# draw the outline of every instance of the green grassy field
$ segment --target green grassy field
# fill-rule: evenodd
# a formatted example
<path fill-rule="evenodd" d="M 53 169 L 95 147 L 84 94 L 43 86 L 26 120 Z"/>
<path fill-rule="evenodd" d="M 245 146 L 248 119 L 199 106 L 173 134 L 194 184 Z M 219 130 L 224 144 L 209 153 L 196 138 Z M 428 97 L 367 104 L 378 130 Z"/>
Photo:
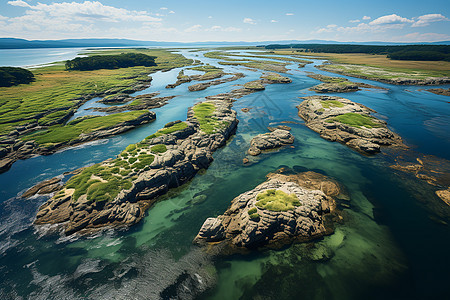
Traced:
<path fill-rule="evenodd" d="M 99 130 L 107 128 L 126 121 L 130 121 L 138 118 L 149 112 L 145 110 L 135 111 L 114 114 L 106 116 L 98 116 L 85 118 L 78 122 L 75 120 L 64 126 L 57 125 L 49 127 L 47 130 L 40 131 L 29 134 L 22 137 L 24 141 L 32 140 L 36 141 L 39 145 L 47 146 L 58 143 L 65 143 L 78 138 L 82 134 L 87 134 Z"/>
<path fill-rule="evenodd" d="M 80 103 L 79 97 L 93 93 L 100 93 L 112 89 L 125 89 L 155 71 L 190 65 L 192 61 L 178 54 L 174 54 L 166 50 L 154 49 L 117 49 L 88 52 L 92 55 L 97 54 L 142 53 L 157 57 L 155 61 L 158 66 L 150 67 L 135 67 L 110 70 L 80 71 L 65 71 L 63 63 L 56 63 L 49 66 L 32 70 L 37 81 L 27 84 L 23 84 L 19 86 L 0 88 L 0 136 L 8 133 L 18 126 L 37 122 L 45 124 L 57 120 L 62 115 L 53 113 L 58 111 L 75 109 Z"/>

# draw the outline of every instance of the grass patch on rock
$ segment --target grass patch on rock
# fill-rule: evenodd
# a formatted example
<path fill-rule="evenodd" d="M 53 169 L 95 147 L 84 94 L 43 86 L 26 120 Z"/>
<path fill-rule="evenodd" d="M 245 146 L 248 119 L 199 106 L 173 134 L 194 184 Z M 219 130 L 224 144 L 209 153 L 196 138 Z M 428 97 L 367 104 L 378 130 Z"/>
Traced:
<path fill-rule="evenodd" d="M 256 205 L 260 208 L 278 212 L 291 210 L 298 206 L 302 205 L 301 204 L 298 198 L 295 194 L 288 194 L 284 192 L 279 190 L 271 189 L 272 190 L 267 190 L 257 195 L 257 200 Z"/>
<path fill-rule="evenodd" d="M 331 119 L 330 118 L 330 122 L 336 121 L 351 126 L 359 128 L 364 127 L 368 128 L 372 128 L 383 127 L 382 125 L 373 121 L 376 118 L 369 116 L 356 113 L 347 113 L 335 117 Z"/>
<path fill-rule="evenodd" d="M 180 122 L 171 126 L 162 128 L 155 133 L 147 137 L 146 139 L 149 139 L 159 137 L 163 135 L 173 133 L 187 128 L 187 124 L 184 122 Z"/>
<path fill-rule="evenodd" d="M 159 144 L 151 147 L 151 152 L 158 154 L 163 153 L 167 151 L 167 149 L 166 145 L 162 144 Z"/>
<path fill-rule="evenodd" d="M 340 108 L 345 106 L 344 104 L 339 101 L 335 100 L 322 100 L 321 103 L 322 107 L 325 108 L 331 108 L 338 107 Z"/>
<path fill-rule="evenodd" d="M 194 113 L 194 117 L 198 120 L 200 126 L 200 130 L 207 134 L 211 134 L 215 132 L 218 127 L 219 129 L 222 125 L 213 115 L 216 109 L 213 103 L 204 102 L 206 103 L 201 103 L 194 106 L 193 109 Z"/>

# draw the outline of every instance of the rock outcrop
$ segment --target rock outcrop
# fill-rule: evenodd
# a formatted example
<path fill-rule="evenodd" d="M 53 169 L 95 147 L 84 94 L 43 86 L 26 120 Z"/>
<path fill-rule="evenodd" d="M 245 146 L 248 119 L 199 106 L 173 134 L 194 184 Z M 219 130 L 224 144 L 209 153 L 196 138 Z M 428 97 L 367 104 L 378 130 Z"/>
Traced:
<path fill-rule="evenodd" d="M 263 134 L 257 135 L 251 140 L 250 147 L 247 152 L 250 155 L 255 156 L 259 155 L 263 151 L 272 150 L 290 144 L 294 143 L 294 137 L 289 131 L 280 129 L 274 129 L 276 130 Z"/>
<path fill-rule="evenodd" d="M 269 248 L 279 248 L 290 243 L 307 241 L 330 234 L 334 231 L 333 220 L 340 219 L 336 213 L 336 204 L 334 198 L 341 194 L 341 189 L 339 184 L 323 175 L 312 172 L 308 172 L 297 174 L 287 175 L 276 172 L 268 175 L 268 180 L 249 191 L 244 193 L 233 199 L 230 206 L 223 215 L 216 218 L 207 218 L 193 242 L 211 248 L 218 247 L 221 254 L 244 253 L 254 249 Z M 289 206 L 277 205 L 267 205 L 266 199 L 260 195 L 283 195 L 294 204 Z"/>
<path fill-rule="evenodd" d="M 41 182 L 29 189 L 24 193 L 23 193 L 21 197 L 23 198 L 27 198 L 33 196 L 37 194 L 43 195 L 45 194 L 49 194 L 53 192 L 56 192 L 62 189 L 61 178 L 55 177 L 54 178 L 47 180 Z"/>
<path fill-rule="evenodd" d="M 381 151 L 381 146 L 389 146 L 406 147 L 399 136 L 387 128 L 386 123 L 372 116 L 371 113 L 375 113 L 375 111 L 365 106 L 340 97 L 324 96 L 312 96 L 301 98 L 305 100 L 297 107 L 299 116 L 305 121 L 306 126 L 320 134 L 322 138 L 332 141 L 337 141 L 363 154 L 375 154 Z"/>

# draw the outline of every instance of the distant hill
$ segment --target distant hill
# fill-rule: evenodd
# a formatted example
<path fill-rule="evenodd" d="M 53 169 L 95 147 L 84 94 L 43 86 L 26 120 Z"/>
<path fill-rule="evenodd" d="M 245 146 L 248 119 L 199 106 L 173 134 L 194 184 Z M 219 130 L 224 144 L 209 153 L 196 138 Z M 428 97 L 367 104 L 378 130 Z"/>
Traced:
<path fill-rule="evenodd" d="M 450 45 L 450 41 L 445 41 L 430 43 L 402 43 L 380 42 L 342 42 L 322 40 L 308 40 L 304 41 L 292 40 L 278 41 L 242 42 L 214 42 L 210 41 L 204 42 L 194 42 L 190 43 L 172 42 L 143 41 L 124 39 L 75 39 L 53 40 L 31 40 L 12 38 L 0 38 L 0 49 L 16 49 L 39 48 L 63 48 L 86 47 L 120 47 L 143 46 L 165 47 L 196 46 L 256 46 L 274 44 L 340 44 L 375 45 L 399 45 L 416 44 L 439 45 Z"/>

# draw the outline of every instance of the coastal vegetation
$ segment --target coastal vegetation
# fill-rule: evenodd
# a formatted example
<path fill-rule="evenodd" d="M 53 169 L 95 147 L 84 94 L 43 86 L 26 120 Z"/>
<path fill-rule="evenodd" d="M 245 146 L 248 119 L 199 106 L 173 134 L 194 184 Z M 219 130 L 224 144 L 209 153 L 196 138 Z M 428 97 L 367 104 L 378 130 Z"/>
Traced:
<path fill-rule="evenodd" d="M 177 131 L 183 130 L 183 129 L 187 128 L 187 124 L 184 122 L 180 122 L 163 128 L 159 130 L 155 133 L 147 137 L 146 139 L 150 139 L 162 136 L 163 135 L 173 133 Z"/>
<path fill-rule="evenodd" d="M 217 118 L 213 116 L 216 109 L 213 103 L 208 102 L 204 102 L 196 105 L 193 109 L 194 115 L 200 126 L 200 130 L 206 134 L 211 134 L 215 132 L 217 128 L 222 127 L 223 123 L 217 120 Z"/>
<path fill-rule="evenodd" d="M 46 117 L 45 122 L 58 119 L 60 115 L 50 115 L 58 111 L 75 109 L 93 95 L 101 94 L 109 90 L 119 93 L 140 82 L 149 80 L 148 74 L 160 70 L 190 65 L 192 61 L 179 54 L 175 54 L 165 50 L 155 49 L 120 49 L 93 52 L 90 54 L 142 53 L 156 57 L 155 61 L 156 66 L 147 67 L 141 66 L 117 69 L 105 69 L 90 71 L 66 71 L 62 63 L 40 68 L 34 70 L 36 81 L 26 85 L 0 88 L 0 135 L 7 134 L 19 126 L 35 123 Z"/>
<path fill-rule="evenodd" d="M 374 119 L 373 117 L 356 113 L 344 113 L 346 114 L 339 115 L 327 121 L 328 122 L 332 122 L 336 121 L 342 123 L 355 127 L 359 128 L 363 127 L 370 128 L 375 128 L 382 127 L 382 125 L 373 121 Z M 335 104 L 338 107 L 343 107 L 344 105 L 343 104 L 339 102 L 342 106 L 338 106 Z M 329 103 L 327 106 L 330 107 Z"/>
<path fill-rule="evenodd" d="M 294 209 L 296 206 L 300 206 L 301 204 L 298 198 L 295 194 L 288 194 L 280 190 L 271 189 L 263 192 L 259 194 L 256 198 L 257 202 L 256 201 L 256 206 L 260 207 L 260 208 L 278 212 L 281 211 L 286 211 Z"/>
<path fill-rule="evenodd" d="M 33 140 L 39 144 L 46 145 L 60 143 L 66 143 L 78 138 L 82 134 L 87 134 L 96 131 L 108 128 L 123 122 L 134 120 L 145 115 L 148 111 L 143 110 L 141 111 L 134 111 L 114 114 L 106 116 L 95 116 L 76 119 L 64 126 L 56 125 L 52 126 L 45 130 L 39 131 L 23 136 L 22 140 L 26 141 Z"/>
<path fill-rule="evenodd" d="M 268 45 L 264 47 L 267 49 L 300 49 L 300 51 L 315 53 L 357 53 L 372 54 L 387 55 L 387 57 L 393 60 L 407 60 L 430 61 L 450 61 L 450 45 L 404 45 L 386 46 L 364 45 L 334 44 L 290 44 L 288 45 Z"/>
<path fill-rule="evenodd" d="M 86 57 L 78 57 L 74 59 L 66 61 L 65 66 L 66 70 L 74 70 L 87 71 L 103 69 L 112 69 L 125 68 L 139 66 L 143 66 L 147 67 L 156 66 L 155 59 L 156 57 L 147 55 L 142 53 L 122 53 L 118 55 L 94 55 Z"/>
<path fill-rule="evenodd" d="M 34 75 L 32 72 L 26 69 L 17 67 L 0 67 L 0 87 L 8 87 L 17 85 L 22 84 L 27 84 L 35 80 Z"/>

